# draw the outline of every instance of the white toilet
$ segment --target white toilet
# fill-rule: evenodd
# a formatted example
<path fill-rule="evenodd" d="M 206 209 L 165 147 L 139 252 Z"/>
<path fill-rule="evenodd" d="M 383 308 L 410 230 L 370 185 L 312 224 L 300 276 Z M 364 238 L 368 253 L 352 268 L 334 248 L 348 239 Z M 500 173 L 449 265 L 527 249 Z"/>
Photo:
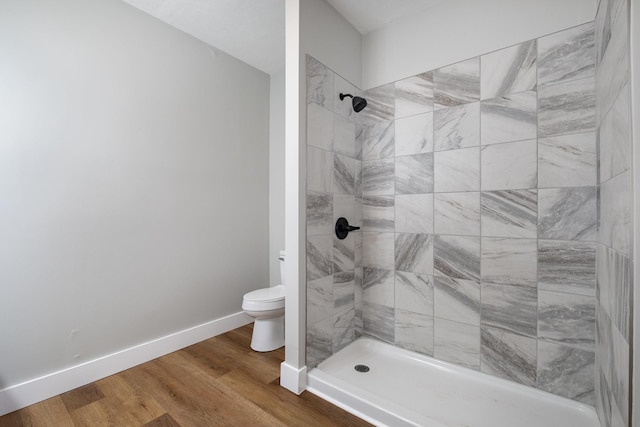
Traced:
<path fill-rule="evenodd" d="M 245 313 L 255 319 L 251 344 L 251 348 L 256 351 L 263 352 L 271 351 L 279 348 L 284 345 L 284 323 L 285 301 L 284 259 L 285 259 L 284 251 L 279 252 L 281 285 L 260 289 L 244 294 L 242 308 Z"/>

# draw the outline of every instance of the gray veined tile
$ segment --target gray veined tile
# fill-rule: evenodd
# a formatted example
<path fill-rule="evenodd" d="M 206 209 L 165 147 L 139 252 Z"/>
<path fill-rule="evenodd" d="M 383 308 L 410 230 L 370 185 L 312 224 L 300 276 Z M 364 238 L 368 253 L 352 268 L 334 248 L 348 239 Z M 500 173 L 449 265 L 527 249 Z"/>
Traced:
<path fill-rule="evenodd" d="M 537 238 L 537 190 L 507 190 L 505 191 L 483 192 L 481 196 L 481 228 L 483 237 Z"/>
<path fill-rule="evenodd" d="M 364 117 L 361 122 L 360 133 L 356 138 L 361 145 L 361 156 L 363 160 L 368 160 L 393 157 L 394 153 L 395 130 L 393 121 L 380 120 L 375 118 L 370 118 Z"/>
<path fill-rule="evenodd" d="M 333 274 L 333 239 L 331 235 L 322 235 L 320 236 L 308 236 L 306 248 L 307 256 L 307 280 L 313 280 Z"/>
<path fill-rule="evenodd" d="M 613 342 L 612 333 L 613 329 L 611 320 L 609 316 L 602 306 L 596 301 L 596 330 L 595 353 L 597 367 L 605 378 L 608 385 L 611 384 L 613 356 Z"/>
<path fill-rule="evenodd" d="M 434 153 L 434 192 L 478 191 L 480 186 L 480 154 L 479 147 L 473 147 L 464 149 L 439 152 Z"/>
<path fill-rule="evenodd" d="M 483 282 L 481 290 L 482 294 L 482 318 L 481 320 L 482 326 L 488 326 L 516 334 L 533 338 L 537 338 L 537 290 L 533 288 L 495 284 Z"/>
<path fill-rule="evenodd" d="M 393 270 L 374 268 L 363 267 L 363 301 L 367 303 L 372 303 L 390 307 L 394 307 L 394 274 Z"/>
<path fill-rule="evenodd" d="M 611 316 L 616 327 L 627 341 L 631 342 L 631 320 L 633 311 L 632 306 L 632 263 L 629 258 L 614 251 L 609 251 L 613 253 L 614 267 L 616 270 L 615 276 L 617 279 L 614 284 Z"/>
<path fill-rule="evenodd" d="M 355 267 L 355 235 L 351 232 L 347 238 L 341 240 L 334 236 L 333 237 L 334 244 L 333 247 L 333 265 L 334 273 L 345 272 L 352 272 Z"/>
<path fill-rule="evenodd" d="M 395 157 L 395 194 L 421 194 L 433 192 L 433 153 L 426 153 L 407 156 Z"/>
<path fill-rule="evenodd" d="M 611 427 L 627 427 L 629 424 L 626 416 L 622 414 L 624 412 L 618 406 L 616 402 L 612 401 L 611 404 Z"/>
<path fill-rule="evenodd" d="M 354 192 L 356 196 L 361 196 L 362 194 L 362 161 L 356 159 L 355 164 L 355 175 Z"/>
<path fill-rule="evenodd" d="M 357 161 L 352 158 L 335 154 L 334 157 L 334 182 L 333 193 L 348 194 L 352 195 L 355 194 L 355 162 Z"/>
<path fill-rule="evenodd" d="M 309 236 L 313 235 L 328 234 L 332 233 L 333 229 L 333 196 L 328 193 L 318 193 L 307 191 L 306 206 L 307 234 Z"/>
<path fill-rule="evenodd" d="M 481 91 L 482 99 L 488 99 L 508 94 L 536 89 L 536 62 L 537 52 L 535 39 L 517 45 L 481 56 Z"/>
<path fill-rule="evenodd" d="M 460 236 L 442 236 L 436 235 L 434 241 L 434 270 L 437 275 L 450 277 L 455 279 L 472 280 L 478 282 L 480 279 L 480 238 L 476 237 Z"/>
<path fill-rule="evenodd" d="M 556 344 L 538 341 L 538 388 L 551 393 L 592 405 L 594 404 L 594 375 L 595 357 L 593 351 L 584 350 Z"/>
<path fill-rule="evenodd" d="M 598 243 L 596 247 L 596 296 L 600 304 L 610 316 L 613 312 L 613 306 L 615 298 L 615 289 L 614 285 L 622 278 L 617 275 L 621 271 L 618 267 L 618 261 L 622 256 L 618 253 L 602 244 Z"/>
<path fill-rule="evenodd" d="M 480 103 L 476 102 L 439 110 L 434 113 L 433 121 L 434 139 L 434 150 L 439 151 L 450 150 L 471 147 L 480 145 Z"/>
<path fill-rule="evenodd" d="M 427 274 L 433 274 L 433 236 L 426 234 L 419 234 L 397 233 L 395 237 L 395 268 L 396 270 Z"/>
<path fill-rule="evenodd" d="M 394 233 L 363 232 L 363 266 L 385 269 L 394 269 Z"/>
<path fill-rule="evenodd" d="M 586 242 L 566 241 L 538 240 L 538 289 L 590 296 L 595 296 L 596 248 L 595 243 Z"/>
<path fill-rule="evenodd" d="M 629 344 L 616 328 L 613 328 L 612 335 L 612 345 L 613 349 L 612 356 L 612 377 L 611 388 L 613 393 L 614 401 L 620 410 L 624 420 L 627 421 L 625 414 L 628 414 L 629 410 L 630 384 L 629 378 L 631 373 L 630 368 L 630 348 Z"/>
<path fill-rule="evenodd" d="M 360 269 L 363 265 L 363 232 L 357 232 L 353 234 L 354 240 L 354 251 L 355 267 Z"/>
<path fill-rule="evenodd" d="M 334 316 L 334 325 L 332 337 L 332 353 L 334 354 L 351 343 L 356 339 L 355 330 L 355 311 L 353 307 L 335 315 Z"/>
<path fill-rule="evenodd" d="M 395 82 L 395 115 L 396 119 L 423 113 L 429 112 L 433 110 L 433 72 L 426 72 L 421 74 Z"/>
<path fill-rule="evenodd" d="M 611 427 L 611 395 L 608 384 L 601 371 L 599 372 L 596 368 L 595 379 L 595 398 L 596 402 L 595 405 L 601 427 Z M 624 424 L 620 425 L 624 427 Z"/>
<path fill-rule="evenodd" d="M 546 36 L 538 39 L 538 81 L 540 86 L 566 81 L 595 76 L 595 44 L 594 23 L 590 22 L 585 24 Z"/>
<path fill-rule="evenodd" d="M 566 187 L 591 186 L 596 185 L 597 177 L 596 165 L 597 161 L 595 132 L 588 132 L 540 139 L 538 143 L 538 178 L 539 188 Z"/>
<path fill-rule="evenodd" d="M 596 64 L 598 66 L 607 48 L 611 35 L 610 26 L 611 22 L 610 13 L 610 9 L 611 1 L 606 0 L 601 2 L 600 2 L 594 23 L 595 41 L 595 56 Z"/>
<path fill-rule="evenodd" d="M 438 318 L 434 318 L 434 357 L 438 359 L 456 364 L 465 367 L 478 370 L 480 367 L 480 328 L 477 326 L 469 325 Z"/>
<path fill-rule="evenodd" d="M 333 310 L 333 276 L 330 275 L 325 277 L 307 282 L 307 325 L 313 325 L 332 316 Z"/>
<path fill-rule="evenodd" d="M 631 154 L 630 115 L 629 89 L 626 85 L 622 90 L 619 96 L 611 108 L 604 117 L 599 128 L 600 183 L 607 181 L 616 175 L 630 168 Z"/>
<path fill-rule="evenodd" d="M 433 234 L 433 226 L 434 198 L 433 194 L 413 194 L 409 195 L 395 195 L 395 232 L 400 233 L 412 233 Z"/>
<path fill-rule="evenodd" d="M 571 240 L 594 241 L 596 237 L 596 189 L 592 187 L 576 187 L 577 188 L 541 189 L 538 192 L 538 235 L 539 239 L 562 240 Z"/>
<path fill-rule="evenodd" d="M 481 372 L 490 374 L 522 384 L 535 387 L 537 376 L 537 343 L 535 339 L 509 333 L 498 329 L 487 327 L 481 327 Z"/>
<path fill-rule="evenodd" d="M 355 158 L 361 161 L 363 158 L 363 148 L 365 140 L 368 136 L 363 125 L 363 121 L 364 121 L 362 116 L 358 115 L 354 120 L 355 126 L 355 144 L 354 148 Z"/>
<path fill-rule="evenodd" d="M 434 278 L 435 285 L 434 298 L 434 316 L 438 318 L 445 319 L 476 326 L 480 326 L 480 283 L 472 280 L 455 279 L 446 276 L 436 275 Z"/>
<path fill-rule="evenodd" d="M 595 79 L 592 77 L 578 80 L 560 83 L 539 88 L 538 93 L 539 108 L 538 113 L 538 137 L 544 137 L 581 132 L 595 131 Z"/>
<path fill-rule="evenodd" d="M 594 351 L 595 333 L 595 298 L 586 296 L 560 293 L 540 290 L 538 294 L 538 336 L 540 340 L 559 344 L 568 345 L 588 351 Z"/>
<path fill-rule="evenodd" d="M 517 286 L 536 287 L 537 277 L 537 241 L 533 239 L 483 238 L 482 239 L 482 255 L 481 259 L 482 281 L 491 283 Z"/>
<path fill-rule="evenodd" d="M 307 145 L 317 147 L 329 151 L 333 151 L 334 114 L 330 111 L 317 104 L 311 104 L 307 105 Z"/>
<path fill-rule="evenodd" d="M 403 118 L 395 120 L 395 156 L 401 156 L 415 154 L 432 152 L 434 143 L 434 131 L 433 127 L 434 113 L 431 112 Z"/>
<path fill-rule="evenodd" d="M 480 236 L 480 194 L 477 192 L 462 192 L 460 193 L 439 193 L 434 195 L 434 229 L 436 234 L 471 235 Z"/>
<path fill-rule="evenodd" d="M 626 255 L 631 254 L 631 231 L 630 227 L 631 207 L 630 171 L 626 171 L 618 175 L 614 178 L 602 184 L 600 188 L 600 213 L 599 218 L 598 241 Z"/>
<path fill-rule="evenodd" d="M 363 196 L 362 201 L 363 216 L 362 227 L 362 231 L 393 232 L 394 230 L 394 196 Z M 356 225 L 360 224 L 352 224 Z"/>
<path fill-rule="evenodd" d="M 395 117 L 395 91 L 393 82 L 385 85 L 370 89 L 364 92 L 364 96 L 368 102 L 367 107 L 360 113 L 366 118 L 370 118 L 387 121 L 393 121 Z"/>
<path fill-rule="evenodd" d="M 333 111 L 343 117 L 349 119 L 352 123 L 355 117 L 355 113 L 352 107 L 351 98 L 344 98 L 344 100 L 339 99 L 339 93 L 355 95 L 356 87 L 335 73 L 334 78 Z"/>
<path fill-rule="evenodd" d="M 483 191 L 492 190 L 532 189 L 537 187 L 537 141 L 531 140 L 483 146 L 481 150 L 481 186 Z"/>
<path fill-rule="evenodd" d="M 481 144 L 484 145 L 537 138 L 537 94 L 534 90 L 506 95 L 481 102 L 480 116 L 481 120 Z"/>
<path fill-rule="evenodd" d="M 367 196 L 376 195 L 394 195 L 395 181 L 394 169 L 395 161 L 392 157 L 387 159 L 383 159 L 367 161 L 363 161 L 362 166 L 362 194 Z"/>
<path fill-rule="evenodd" d="M 358 225 L 354 219 L 356 215 L 356 210 L 358 207 L 356 204 L 356 200 L 355 196 L 351 195 L 339 194 L 333 194 L 333 216 L 332 225 L 331 229 L 328 234 L 334 235 L 335 229 L 334 230 L 335 223 L 339 217 L 343 217 L 347 218 L 350 223 L 354 223 L 354 225 Z"/>
<path fill-rule="evenodd" d="M 307 93 L 307 104 L 311 103 L 323 106 L 333 112 L 333 85 L 334 73 L 324 65 L 311 56 L 306 55 Z"/>
<path fill-rule="evenodd" d="M 395 329 L 395 311 L 393 307 L 389 307 L 372 303 L 364 302 L 363 305 L 363 332 L 365 334 L 389 343 L 394 343 Z"/>
<path fill-rule="evenodd" d="M 615 19 L 616 23 L 611 25 L 611 37 L 597 70 L 596 83 L 598 110 L 601 112 L 607 112 L 629 80 L 630 55 L 629 40 L 629 33 L 627 11 L 627 7 L 621 7 L 622 17 Z"/>
<path fill-rule="evenodd" d="M 331 355 L 333 340 L 333 321 L 332 316 L 308 327 L 306 337 L 306 363 L 308 367 L 314 367 Z"/>
<path fill-rule="evenodd" d="M 354 270 L 349 271 L 345 271 L 333 274 L 333 313 L 337 314 L 349 309 L 353 309 L 355 302 L 354 298 L 355 286 L 355 277 Z M 340 327 L 347 327 L 344 324 Z"/>
<path fill-rule="evenodd" d="M 321 192 L 329 193 L 333 192 L 333 180 L 334 176 L 333 171 L 334 162 L 333 153 L 313 147 L 307 147 L 307 190 Z"/>
<path fill-rule="evenodd" d="M 476 57 L 464 61 L 440 68 L 434 71 L 434 105 L 435 109 L 450 107 L 476 101 L 480 99 L 480 58 Z"/>
<path fill-rule="evenodd" d="M 616 327 L 623 335 L 626 339 L 630 340 L 630 321 L 631 307 L 632 267 L 630 259 L 626 256 L 612 249 L 598 243 L 596 259 L 597 265 L 596 294 L 600 303 L 610 316 Z"/>
<path fill-rule="evenodd" d="M 334 113 L 333 122 L 333 151 L 340 154 L 354 158 L 355 158 L 355 150 L 356 128 L 354 122 L 340 115 Z"/>
<path fill-rule="evenodd" d="M 395 311 L 395 345 L 403 348 L 432 356 L 433 355 L 434 327 L 434 321 L 433 317 L 396 308 Z"/>
<path fill-rule="evenodd" d="M 434 291 L 433 276 L 426 274 L 418 274 L 407 272 L 395 271 L 395 308 L 404 310 L 429 316 L 433 316 L 434 310 Z"/>

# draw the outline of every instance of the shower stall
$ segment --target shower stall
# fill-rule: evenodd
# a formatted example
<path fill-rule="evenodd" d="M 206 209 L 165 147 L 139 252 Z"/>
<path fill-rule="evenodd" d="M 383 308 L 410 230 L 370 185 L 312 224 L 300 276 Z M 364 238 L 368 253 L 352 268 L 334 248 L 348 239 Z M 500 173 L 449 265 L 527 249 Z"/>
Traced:
<path fill-rule="evenodd" d="M 306 332 L 306 357 L 310 390 L 375 422 L 397 425 L 466 425 L 455 409 L 492 395 L 495 408 L 480 404 L 472 425 L 523 425 L 630 426 L 630 361 L 632 296 L 631 162 L 628 1 L 601 0 L 595 20 L 363 91 L 311 55 L 306 57 L 306 266 Z M 335 223 L 340 216 L 359 228 L 340 240 L 335 235 Z M 367 101 L 358 113 L 350 98 L 341 99 L 344 92 Z M 371 363 L 369 372 L 356 372 L 354 365 Z"/>

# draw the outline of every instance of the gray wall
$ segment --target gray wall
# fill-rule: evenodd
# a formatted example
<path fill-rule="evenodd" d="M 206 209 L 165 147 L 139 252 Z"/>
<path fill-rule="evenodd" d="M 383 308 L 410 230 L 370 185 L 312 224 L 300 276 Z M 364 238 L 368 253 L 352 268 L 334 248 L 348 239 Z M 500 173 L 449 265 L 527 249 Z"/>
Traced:
<path fill-rule="evenodd" d="M 603 427 L 630 425 L 630 348 L 632 332 L 633 295 L 632 280 L 633 275 L 632 254 L 631 200 L 632 158 L 629 72 L 630 68 L 629 25 L 629 1 L 601 0 L 596 19 L 596 111 L 599 140 L 599 178 L 598 185 L 599 219 L 597 241 L 597 327 L 596 356 L 596 406 Z"/>
<path fill-rule="evenodd" d="M 285 248 L 284 240 L 285 230 L 285 198 L 284 194 L 285 180 L 285 121 L 284 117 L 285 97 L 285 77 L 284 70 L 278 73 L 272 74 L 270 78 L 270 101 L 269 118 L 270 122 L 269 163 L 269 268 L 270 274 L 269 285 L 274 286 L 281 283 L 279 256 L 279 252 Z"/>
<path fill-rule="evenodd" d="M 240 311 L 243 293 L 265 285 L 268 275 L 268 204 L 269 76 L 168 26 L 123 3 L 106 0 L 79 1 L 8 0 L 0 3 L 0 228 L 0 314 L 0 389 L 177 331 Z"/>

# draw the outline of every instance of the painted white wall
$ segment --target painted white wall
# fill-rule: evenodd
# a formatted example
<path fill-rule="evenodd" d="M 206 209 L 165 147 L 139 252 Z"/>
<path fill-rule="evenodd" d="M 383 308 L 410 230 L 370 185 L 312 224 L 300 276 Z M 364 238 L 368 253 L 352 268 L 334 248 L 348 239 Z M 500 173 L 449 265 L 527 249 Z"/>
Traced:
<path fill-rule="evenodd" d="M 285 74 L 284 69 L 279 72 L 270 75 L 270 116 L 269 171 L 269 268 L 270 272 L 269 285 L 274 286 L 280 284 L 281 280 L 280 275 L 279 252 L 285 248 L 285 193 Z"/>
<path fill-rule="evenodd" d="M 289 390 L 299 393 L 304 390 L 306 378 L 305 369 L 306 300 L 306 226 L 305 222 L 306 210 L 305 190 L 306 186 L 306 54 L 311 55 L 357 86 L 361 87 L 362 65 L 362 36 L 336 10 L 323 0 L 286 0 L 285 14 L 286 28 L 285 78 L 286 92 L 285 108 L 286 194 L 285 206 L 286 223 L 285 240 L 287 259 L 297 260 L 296 264 L 287 262 L 286 273 L 287 285 L 285 303 L 285 359 L 281 371 L 281 384 Z"/>
<path fill-rule="evenodd" d="M 117 0 L 4 0 L 0 6 L 0 237 L 0 389 L 240 311 L 243 293 L 263 286 L 268 275 L 269 76 Z"/>
<path fill-rule="evenodd" d="M 596 12 L 597 0 L 457 0 L 440 2 L 423 12 L 391 23 L 383 28 L 364 35 L 363 54 L 363 89 L 367 89 L 519 43 L 593 20 Z"/>

